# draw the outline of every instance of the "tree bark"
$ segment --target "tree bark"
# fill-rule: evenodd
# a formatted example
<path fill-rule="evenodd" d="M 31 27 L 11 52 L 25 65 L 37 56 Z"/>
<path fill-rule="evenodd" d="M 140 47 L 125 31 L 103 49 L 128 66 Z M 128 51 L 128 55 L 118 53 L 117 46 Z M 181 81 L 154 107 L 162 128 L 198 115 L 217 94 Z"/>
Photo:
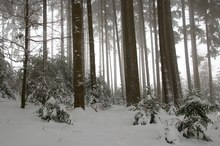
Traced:
<path fill-rule="evenodd" d="M 122 58 L 120 45 L 119 34 L 118 27 L 117 18 L 115 4 L 115 0 L 113 0 L 113 5 L 114 21 L 115 25 L 116 37 L 117 43 L 118 53 L 119 65 L 120 71 L 121 87 L 123 101 L 123 105 L 125 101 L 125 81 L 123 71 L 123 63 Z"/>
<path fill-rule="evenodd" d="M 160 50 L 161 56 L 162 76 L 163 86 L 165 101 L 167 103 L 174 102 L 175 105 L 178 106 L 178 101 L 182 96 L 181 87 L 179 79 L 179 73 L 177 63 L 176 53 L 175 48 L 173 32 L 172 24 L 171 11 L 170 4 L 170 0 L 158 0 L 158 18 L 159 26 Z"/>
<path fill-rule="evenodd" d="M 67 52 L 68 50 L 67 57 L 67 63 L 69 67 L 70 71 L 72 68 L 73 61 L 72 53 L 73 55 L 72 50 L 71 35 L 71 0 L 67 0 L 67 6 L 66 4 L 67 11 L 66 9 L 67 15 L 67 26 L 66 24 L 67 30 Z"/>
<path fill-rule="evenodd" d="M 124 63 L 125 76 L 126 88 L 127 106 L 133 105 L 138 103 L 139 101 L 140 95 L 138 74 L 137 59 L 136 43 L 135 34 L 134 21 L 133 4 L 133 0 L 121 0 L 122 18 L 122 23 L 123 41 L 124 53 L 124 57 L 125 65 Z"/>
<path fill-rule="evenodd" d="M 61 0 L 61 13 L 60 11 L 61 15 L 61 19 L 60 23 L 61 29 L 61 45 L 60 43 L 61 47 L 60 45 L 61 49 L 61 60 L 64 61 L 64 13 L 63 4 L 63 0 Z"/>
<path fill-rule="evenodd" d="M 106 71 L 107 83 L 110 88 L 110 81 L 109 66 L 109 47 L 108 42 L 109 44 L 108 40 L 109 42 L 108 35 L 109 35 L 108 32 L 108 26 L 107 15 L 107 11 L 106 7 L 107 8 L 106 4 L 106 0 L 104 0 L 104 5 L 105 3 L 104 10 L 104 17 L 105 23 L 104 21 L 105 25 L 105 48 L 106 62 Z"/>
<path fill-rule="evenodd" d="M 47 60 L 47 53 L 48 55 L 47 50 L 47 0 L 43 0 L 43 72 L 44 74 L 46 70 Z"/>
<path fill-rule="evenodd" d="M 193 67 L 193 71 L 194 83 L 194 87 L 192 87 L 199 90 L 201 89 L 200 86 L 200 81 L 198 67 L 197 49 L 196 42 L 195 25 L 194 14 L 194 7 L 195 5 L 194 0 L 189 0 L 189 11 L 190 25 L 190 29 L 191 43 L 192 53 Z"/>
<path fill-rule="evenodd" d="M 29 37 L 28 39 L 29 35 L 29 26 L 30 28 L 29 21 L 29 0 L 25 0 L 25 14 L 24 18 L 25 24 L 25 39 L 24 54 L 23 71 L 22 89 L 21 98 L 21 108 L 25 108 L 26 97 L 27 85 L 27 67 L 28 63 L 29 51 Z"/>
<path fill-rule="evenodd" d="M 72 27 L 73 33 L 73 50 L 74 68 L 73 73 L 74 73 L 73 77 L 74 95 L 74 108 L 76 108 L 80 107 L 83 109 L 85 109 L 84 96 L 84 73 L 83 54 L 83 34 L 82 36 L 83 30 L 83 22 L 82 7 L 83 3 L 82 0 L 73 0 L 72 3 L 72 23 L 73 29 Z"/>
<path fill-rule="evenodd" d="M 87 5 L 88 19 L 89 39 L 90 55 L 90 71 L 91 87 L 93 89 L 95 89 L 96 81 L 96 76 L 95 61 L 94 43 L 93 32 L 93 28 L 92 9 L 91 0 L 87 0 Z"/>
<path fill-rule="evenodd" d="M 187 37 L 186 28 L 186 24 L 185 9 L 185 0 L 181 0 L 182 4 L 182 19 L 183 27 L 184 43 L 185 53 L 186 69 L 187 77 L 188 89 L 191 90 L 192 88 L 191 77 L 189 63 L 188 48 Z"/>
<path fill-rule="evenodd" d="M 156 65 L 156 69 L 157 85 L 157 91 L 156 93 L 158 94 L 156 94 L 158 98 L 162 98 L 161 95 L 160 74 L 160 56 L 158 44 L 158 39 L 157 24 L 157 19 L 156 10 L 155 1 L 157 0 L 153 0 L 153 21 L 154 33 L 155 45 Z"/>
<path fill-rule="evenodd" d="M 208 64 L 209 80 L 209 94 L 211 94 L 207 97 L 209 97 L 209 100 L 212 104 L 214 100 L 213 99 L 213 87 L 212 70 L 211 63 L 212 65 L 211 61 L 210 46 L 211 45 L 210 36 L 210 32 L 209 28 L 210 24 L 209 21 L 210 23 L 208 12 L 208 8 L 209 4 L 208 0 L 207 1 L 207 3 L 205 13 L 205 22 L 206 32 L 207 48 L 207 52 Z"/>

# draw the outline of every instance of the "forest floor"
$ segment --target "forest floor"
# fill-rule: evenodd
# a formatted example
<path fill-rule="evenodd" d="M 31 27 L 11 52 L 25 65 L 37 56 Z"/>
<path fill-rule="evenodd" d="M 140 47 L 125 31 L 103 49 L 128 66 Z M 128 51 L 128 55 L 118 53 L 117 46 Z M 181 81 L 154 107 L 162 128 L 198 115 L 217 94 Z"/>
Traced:
<path fill-rule="evenodd" d="M 126 107 L 118 106 L 114 106 L 108 110 L 96 112 L 90 108 L 86 108 L 86 110 L 77 109 L 69 111 L 72 121 L 72 125 L 68 125 L 63 123 L 56 123 L 52 121 L 48 122 L 43 121 L 37 116 L 36 111 L 39 107 L 37 106 L 28 104 L 25 109 L 21 109 L 19 101 L 4 101 L 0 100 L 0 146 L 71 146 L 69 145 L 78 146 L 167 146 L 171 146 L 165 140 L 163 136 L 165 125 L 163 121 L 172 119 L 172 116 L 166 115 L 161 115 L 159 124 L 153 124 L 132 126 L 135 112 L 130 110 Z M 181 146 L 219 146 L 220 142 L 220 127 L 216 129 L 210 126 L 207 133 L 213 141 L 209 142 L 193 139 L 186 139 L 180 136 L 176 145 Z M 212 121 L 216 120 L 214 115 Z"/>

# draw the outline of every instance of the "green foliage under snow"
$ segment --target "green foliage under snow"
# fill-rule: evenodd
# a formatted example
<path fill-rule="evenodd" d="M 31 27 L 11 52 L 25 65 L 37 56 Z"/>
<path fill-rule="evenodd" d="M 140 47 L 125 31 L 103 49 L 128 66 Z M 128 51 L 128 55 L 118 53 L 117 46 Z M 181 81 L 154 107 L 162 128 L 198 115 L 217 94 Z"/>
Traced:
<path fill-rule="evenodd" d="M 182 115 L 184 115 L 184 119 L 181 121 L 177 122 L 177 125 L 178 131 L 182 133 L 184 137 L 189 138 L 195 138 L 204 140 L 208 141 L 212 141 L 211 140 L 208 136 L 206 136 L 205 132 L 208 126 L 208 124 L 213 123 L 207 115 L 210 111 L 211 113 L 212 106 L 206 101 L 201 99 L 201 95 L 199 91 L 197 90 L 193 90 L 189 92 L 186 98 L 183 103 L 183 104 L 177 112 L 177 114 Z"/>
<path fill-rule="evenodd" d="M 5 61 L 3 53 L 2 53 L 0 49 L 0 98 L 4 98 L 13 99 L 15 100 L 16 98 L 15 94 L 13 90 L 14 79 L 14 75 L 13 75 L 14 73 L 10 65 L 7 61 Z"/>
<path fill-rule="evenodd" d="M 65 110 L 65 108 L 62 108 L 52 96 L 46 103 L 45 105 L 41 106 L 37 113 L 38 113 L 39 117 L 40 117 L 44 120 L 48 121 L 48 123 L 51 119 L 52 120 L 56 122 L 71 124 L 71 121 L 70 116 Z"/>
<path fill-rule="evenodd" d="M 43 65 L 42 58 L 38 57 L 37 58 L 33 57 L 29 69 L 30 75 L 29 73 L 28 90 L 28 100 L 35 103 L 39 103 L 43 105 L 52 97 L 54 98 L 61 103 L 72 104 L 72 86 L 71 82 L 72 78 L 71 77 L 71 73 L 66 63 L 60 60 L 59 58 L 52 61 L 48 61 L 45 73 L 43 71 Z"/>

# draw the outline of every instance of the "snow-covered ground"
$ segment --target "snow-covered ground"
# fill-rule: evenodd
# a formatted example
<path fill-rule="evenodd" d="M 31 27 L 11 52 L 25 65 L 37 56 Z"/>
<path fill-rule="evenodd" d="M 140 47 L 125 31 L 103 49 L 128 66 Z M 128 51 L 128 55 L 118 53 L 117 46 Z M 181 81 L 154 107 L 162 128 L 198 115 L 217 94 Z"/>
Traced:
<path fill-rule="evenodd" d="M 92 108 L 87 108 L 86 111 L 79 109 L 69 111 L 73 125 L 69 125 L 60 123 L 56 123 L 52 121 L 48 122 L 44 122 L 37 116 L 35 112 L 39 107 L 32 105 L 27 105 L 26 109 L 20 109 L 20 103 L 16 101 L 0 101 L 0 146 L 67 146 L 71 145 L 76 146 L 163 146 L 170 145 L 163 139 L 164 124 L 152 124 L 133 126 L 132 123 L 135 112 L 129 110 L 125 107 L 114 106 L 110 110 L 95 112 Z M 180 137 L 179 142 L 174 145 L 183 146 L 219 146 L 220 142 L 220 126 L 217 130 L 213 127 L 209 129 L 209 134 L 214 142 L 206 142 L 201 140 L 191 139 L 191 140 Z M 173 118 L 167 115 L 161 118 L 162 123 L 166 119 Z M 175 137 L 177 134 L 170 133 L 171 137 Z"/>

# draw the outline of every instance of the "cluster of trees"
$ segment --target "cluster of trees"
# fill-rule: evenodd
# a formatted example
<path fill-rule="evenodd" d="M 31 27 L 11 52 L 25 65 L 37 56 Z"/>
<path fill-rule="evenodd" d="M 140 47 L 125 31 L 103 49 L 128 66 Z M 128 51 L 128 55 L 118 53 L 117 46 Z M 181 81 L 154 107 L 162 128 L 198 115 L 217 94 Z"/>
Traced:
<path fill-rule="evenodd" d="M 51 71 L 56 72 L 61 76 L 68 91 L 74 93 L 74 107 L 80 107 L 85 109 L 85 96 L 87 89 L 85 89 L 85 76 L 89 78 L 90 84 L 88 87 L 91 91 L 95 91 L 97 87 L 96 79 L 98 76 L 103 78 L 110 91 L 113 98 L 111 102 L 116 103 L 120 84 L 122 101 L 128 105 L 134 105 L 138 103 L 143 95 L 146 88 L 152 86 L 156 95 L 162 102 L 169 103 L 174 103 L 177 107 L 183 96 L 183 87 L 178 67 L 178 58 L 176 51 L 175 45 L 181 42 L 185 53 L 185 57 L 187 86 L 186 88 L 190 90 L 195 89 L 201 90 L 204 95 L 213 104 L 219 95 L 215 88 L 220 84 L 213 80 L 212 65 L 212 57 L 218 57 L 220 43 L 219 38 L 220 33 L 219 18 L 219 11 L 220 2 L 216 0 L 181 0 L 177 1 L 173 0 L 107 0 L 29 0 L 1 0 L 1 39 L 1 58 L 9 58 L 12 62 L 23 61 L 21 82 L 21 107 L 25 109 L 25 103 L 27 99 L 29 80 L 31 78 L 31 68 L 34 68 L 33 58 L 40 58 L 39 77 L 46 80 L 51 79 Z M 206 56 L 199 56 L 197 47 L 202 44 L 206 50 Z M 60 62 L 60 69 L 51 69 L 51 65 L 55 60 Z M 208 80 L 208 84 L 199 79 L 203 76 Z M 54 73 L 53 78 L 58 78 Z M 192 53 L 190 58 L 190 49 Z M 192 64 L 189 63 L 192 58 Z M 58 57 L 54 56 L 58 53 Z M 189 41 L 191 44 L 189 48 Z"/>

